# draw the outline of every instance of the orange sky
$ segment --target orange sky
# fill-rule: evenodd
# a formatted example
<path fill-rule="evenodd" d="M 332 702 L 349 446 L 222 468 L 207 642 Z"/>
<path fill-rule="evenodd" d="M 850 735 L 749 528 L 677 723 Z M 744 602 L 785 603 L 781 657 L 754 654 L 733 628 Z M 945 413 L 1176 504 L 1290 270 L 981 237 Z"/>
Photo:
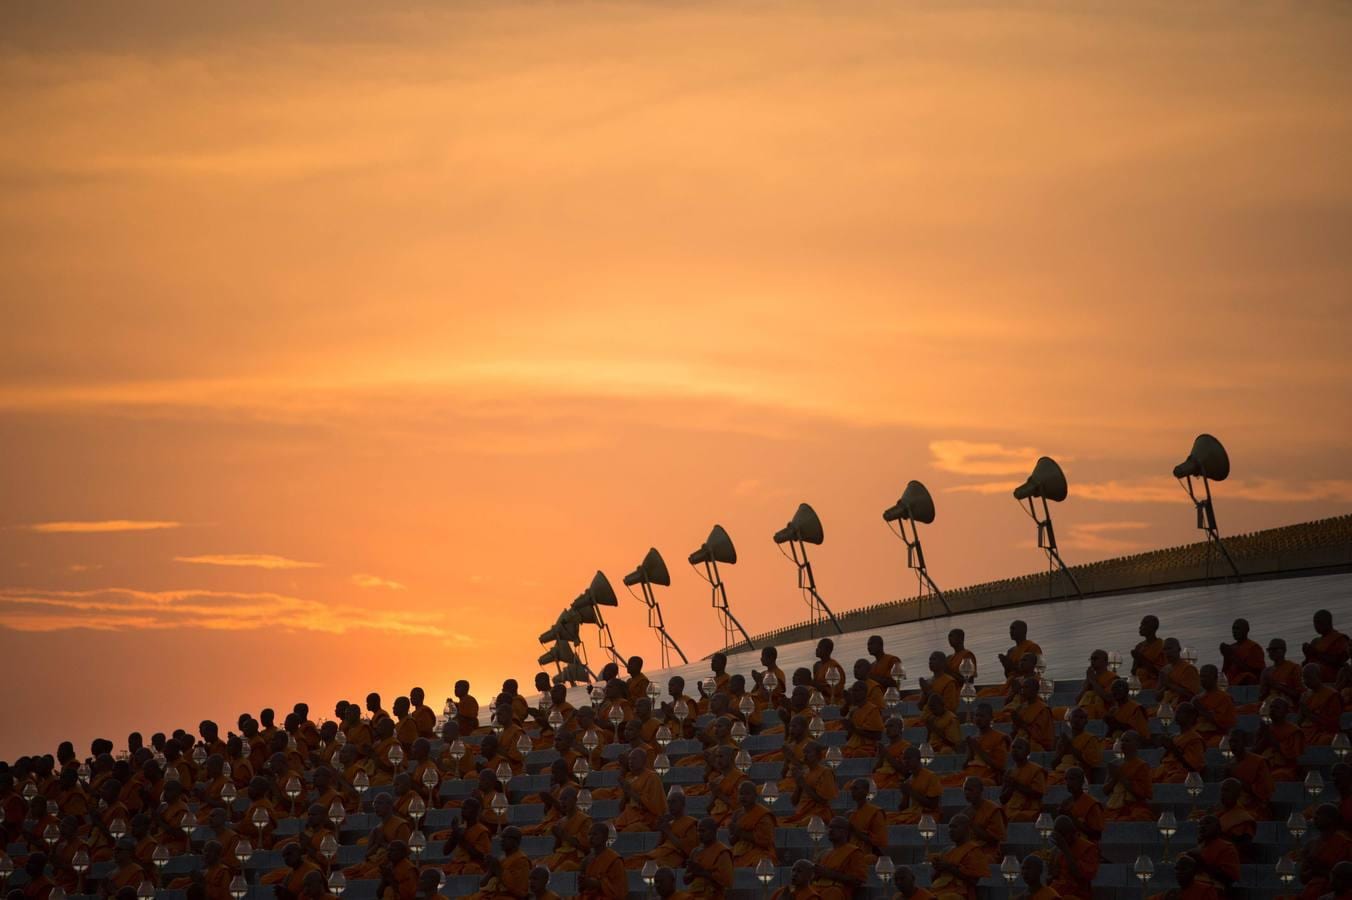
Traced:
<path fill-rule="evenodd" d="M 1201 429 L 1225 439 L 1236 475 L 1217 490 L 1222 527 L 1233 532 L 1344 512 L 1352 505 L 1352 367 L 1346 345 L 1352 326 L 1352 68 L 1345 63 L 1352 22 L 1343 6 L 1124 6 L 841 3 L 245 5 L 216 9 L 166 2 L 125 8 L 23 3 L 0 10 L 0 341 L 0 757 L 54 749 L 55 741 L 195 724 L 198 718 L 424 684 L 435 696 L 466 675 L 484 700 L 504 675 L 530 676 L 538 634 L 601 567 L 617 582 L 655 543 L 676 580 L 660 597 L 675 637 L 693 656 L 718 643 L 705 588 L 682 560 L 720 520 L 743 556 L 725 575 L 734 609 L 753 633 L 803 616 L 791 569 L 768 539 L 803 499 L 818 508 L 828 540 L 813 556 L 822 593 L 839 610 L 909 593 L 903 550 L 878 516 L 911 477 L 927 481 L 940 508 L 925 545 L 935 580 L 953 586 L 1037 568 L 1029 523 L 1005 492 L 1045 452 L 1064 462 L 1073 496 L 1055 512 L 1065 557 L 1072 563 L 1192 539 L 1191 509 L 1168 473 Z M 619 649 L 656 656 L 640 606 L 626 598 L 612 617 Z"/>

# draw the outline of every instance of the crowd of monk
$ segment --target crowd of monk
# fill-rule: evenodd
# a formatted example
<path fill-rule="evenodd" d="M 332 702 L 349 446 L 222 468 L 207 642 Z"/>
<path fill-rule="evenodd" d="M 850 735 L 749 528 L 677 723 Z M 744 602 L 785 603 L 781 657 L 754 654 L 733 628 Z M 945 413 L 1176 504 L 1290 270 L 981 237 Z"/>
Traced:
<path fill-rule="evenodd" d="M 671 677 L 664 692 L 646 678 L 639 658 L 603 669 L 587 704 L 570 705 L 567 689 L 540 672 L 534 705 L 510 679 L 493 701 L 486 726 L 468 683 L 460 680 L 439 715 L 416 687 L 385 711 L 380 695 L 336 704 L 334 719 L 317 724 L 303 702 L 278 722 L 272 709 L 241 717 L 224 737 L 214 721 L 145 740 L 134 732 L 122 750 L 99 738 L 83 760 L 67 742 L 54 754 L 0 763 L 0 828 L 10 855 L 0 856 L 0 880 L 25 872 L 8 900 L 58 900 L 78 894 L 145 900 L 159 887 L 185 891 L 189 900 L 237 900 L 247 889 L 243 866 L 254 851 L 279 850 L 283 865 L 259 878 L 281 900 L 333 900 L 348 880 L 376 879 L 381 900 L 441 900 L 444 875 L 478 875 L 480 900 L 551 898 L 550 874 L 575 871 L 580 897 L 613 900 L 628 896 L 628 872 L 639 870 L 659 898 L 721 897 L 731 888 L 735 869 L 777 866 L 776 828 L 804 827 L 822 844 L 815 860 L 797 860 L 776 898 L 839 900 L 861 895 L 880 858 L 888 856 L 890 826 L 911 826 L 928 839 L 946 823 L 950 846 L 932 854 L 927 889 L 908 866 L 895 866 L 895 889 L 904 900 L 975 900 L 979 883 L 1001 859 L 1008 823 L 1037 822 L 1048 848 L 1023 859 L 1018 875 L 1032 900 L 1091 897 L 1107 822 L 1154 822 L 1153 786 L 1164 783 L 1200 784 L 1207 748 L 1221 748 L 1227 761 L 1216 807 L 1196 810 L 1198 842 L 1172 864 L 1178 886 L 1160 900 L 1209 900 L 1234 888 L 1278 782 L 1305 779 L 1301 759 L 1309 745 L 1347 746 L 1339 720 L 1352 701 L 1348 639 L 1321 610 L 1298 664 L 1276 637 L 1263 650 L 1240 619 L 1214 664 L 1201 665 L 1149 615 L 1127 660 L 1099 649 L 1091 654 L 1076 701 L 1065 708 L 1051 708 L 1041 649 L 1018 620 L 1010 625 L 1011 648 L 997 657 L 1004 681 L 978 688 L 978 661 L 955 628 L 948 652 L 932 652 L 917 692 L 903 692 L 904 669 L 876 635 L 847 673 L 828 639 L 817 644 L 817 662 L 786 677 L 771 646 L 748 675 L 730 673 L 720 652 L 691 695 L 682 677 Z M 1352 767 L 1338 762 L 1330 771 L 1335 798 L 1303 811 L 1310 838 L 1291 853 L 1301 898 L 1348 898 L 1352 879 Z M 553 748 L 548 788 L 523 800 L 543 807 L 542 821 L 524 828 L 509 824 L 509 785 L 531 752 Z M 335 860 L 343 820 L 365 808 L 375 816 L 359 862 L 343 868 Z M 656 833 L 655 849 L 622 857 L 610 846 L 624 832 Z M 872 759 L 872 775 L 839 785 L 836 768 L 844 758 Z M 747 735 L 783 733 L 782 746 L 753 758 L 740 746 Z M 666 790 L 662 775 L 678 766 L 702 766 L 703 781 Z M 426 835 L 420 826 L 429 808 L 458 808 L 447 829 Z M 161 877 L 166 860 L 196 851 L 202 862 L 189 875 Z M 757 783 L 746 774 L 753 762 L 783 762 L 782 777 Z M 940 799 L 945 786 L 960 787 L 967 806 L 946 820 Z M 1226 686 L 1257 685 L 1253 706 L 1238 709 Z M 549 853 L 528 859 L 522 841 L 531 834 L 548 838 Z M 617 770 L 615 787 L 585 787 L 589 771 Z M 942 754 L 962 756 L 958 771 L 941 775 L 928 766 Z M 443 800 L 444 781 L 474 780 L 469 795 Z M 619 812 L 609 822 L 589 815 L 593 803 L 616 800 Z M 703 749 L 672 761 L 665 751 L 678 738 Z M 707 813 L 698 819 L 686 813 L 689 796 L 708 795 Z M 880 789 L 896 790 L 898 808 L 885 810 L 872 802 Z M 1065 785 L 1066 799 L 1053 809 L 1043 802 L 1050 785 Z M 1245 712 L 1262 717 L 1252 733 L 1236 726 Z M 908 700 L 920 713 L 909 720 L 890 713 Z M 846 737 L 829 748 L 818 738 L 838 728 Z M 1139 753 L 1147 746 L 1163 752 L 1154 768 Z M 782 795 L 793 805 L 782 818 L 770 809 Z M 283 819 L 301 819 L 299 830 L 278 834 Z M 849 792 L 848 814 L 834 812 L 841 791 Z M 1085 788 L 1101 774 L 1102 803 Z M 110 872 L 94 881 L 89 869 L 104 861 Z M 442 852 L 420 866 L 429 846 Z"/>

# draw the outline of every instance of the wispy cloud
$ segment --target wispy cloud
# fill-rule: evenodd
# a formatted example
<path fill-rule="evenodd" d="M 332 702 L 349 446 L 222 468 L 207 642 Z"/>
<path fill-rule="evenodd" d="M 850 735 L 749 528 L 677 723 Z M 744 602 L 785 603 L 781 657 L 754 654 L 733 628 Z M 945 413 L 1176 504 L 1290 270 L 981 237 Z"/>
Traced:
<path fill-rule="evenodd" d="M 1138 521 L 1111 521 L 1074 525 L 1063 534 L 1059 543 L 1069 548 L 1103 552 L 1123 552 L 1144 547 L 1144 543 L 1131 540 L 1120 534 L 1140 532 L 1151 527 L 1149 523 Z"/>
<path fill-rule="evenodd" d="M 193 628 L 233 631 L 277 629 L 337 634 L 367 630 L 452 639 L 457 635 L 437 625 L 440 615 L 412 613 L 404 609 L 381 611 L 330 606 L 322 602 L 272 593 L 239 593 L 191 589 L 151 592 L 125 588 L 106 588 L 84 591 L 61 591 L 21 588 L 0 588 L 0 625 L 22 631 L 45 632 L 82 628 L 109 631 Z"/>
<path fill-rule="evenodd" d="M 1269 479 L 1229 480 L 1212 488 L 1215 495 L 1228 499 L 1273 503 L 1297 503 L 1327 501 L 1352 502 L 1352 480 L 1333 479 L 1298 482 Z M 1086 499 L 1109 503 L 1148 503 L 1187 504 L 1191 502 L 1186 493 L 1176 482 L 1168 477 L 1130 481 L 1118 480 L 1070 484 L 1071 499 Z M 943 491 L 951 493 L 1001 494 L 1009 492 L 1021 482 L 986 482 L 948 486 Z"/>
<path fill-rule="evenodd" d="M 405 590 L 406 586 L 400 582 L 368 574 L 354 574 L 350 579 L 352 583 L 362 588 L 377 589 Z"/>
<path fill-rule="evenodd" d="M 929 447 L 932 456 L 931 465 L 937 469 L 958 474 L 992 476 L 1026 474 L 1040 454 L 1036 449 L 1027 447 L 1010 447 L 994 442 L 974 442 L 962 440 L 940 440 L 930 442 Z"/>
<path fill-rule="evenodd" d="M 194 556 L 179 556 L 174 558 L 177 562 L 228 567 L 238 567 L 259 568 L 271 570 L 283 570 L 319 568 L 322 564 L 295 560 L 271 554 L 207 554 Z"/>
<path fill-rule="evenodd" d="M 100 520 L 98 521 L 60 521 L 37 523 L 17 526 L 22 530 L 43 534 L 90 534 L 147 531 L 180 528 L 183 524 L 175 521 L 136 520 Z"/>

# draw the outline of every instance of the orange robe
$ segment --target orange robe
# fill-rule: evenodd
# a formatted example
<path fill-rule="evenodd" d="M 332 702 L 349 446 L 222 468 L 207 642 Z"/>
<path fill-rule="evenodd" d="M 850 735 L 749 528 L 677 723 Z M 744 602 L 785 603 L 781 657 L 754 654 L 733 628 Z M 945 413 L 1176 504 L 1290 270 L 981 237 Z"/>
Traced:
<path fill-rule="evenodd" d="M 430 707 L 424 704 L 414 708 L 411 714 L 419 736 L 430 739 L 434 737 L 437 715 Z"/>
<path fill-rule="evenodd" d="M 582 861 L 590 849 L 590 839 L 589 834 L 592 824 L 592 818 L 577 809 L 569 818 L 560 824 L 564 837 L 576 841 L 577 847 L 566 840 L 556 840 L 556 850 L 539 861 L 552 871 L 576 871 L 581 869 Z"/>
<path fill-rule="evenodd" d="M 658 818 L 667 813 L 667 804 L 666 795 L 661 778 L 653 770 L 645 770 L 637 775 L 630 775 L 625 778 L 633 794 L 623 801 L 624 807 L 613 823 L 615 828 L 620 831 L 653 831 Z"/>
<path fill-rule="evenodd" d="M 1205 743 L 1196 727 L 1173 737 L 1174 750 L 1166 749 L 1160 764 L 1152 771 L 1152 782 L 1182 783 L 1191 772 L 1201 773 L 1205 763 Z"/>
<path fill-rule="evenodd" d="M 1192 701 L 1193 705 L 1201 710 L 1205 710 L 1214 720 L 1214 724 L 1199 716 L 1197 728 L 1208 746 L 1217 746 L 1222 738 L 1227 736 L 1237 723 L 1237 711 L 1233 700 L 1227 692 L 1216 689 L 1195 695 Z"/>
<path fill-rule="evenodd" d="M 1178 663 L 1171 665 L 1167 671 L 1167 684 L 1163 691 L 1163 700 L 1176 707 L 1181 703 L 1190 701 L 1201 689 L 1200 674 L 1195 666 L 1181 659 Z M 1162 676 L 1161 683 L 1166 684 L 1165 680 Z"/>
<path fill-rule="evenodd" d="M 377 835 L 374 839 L 377 845 L 373 851 L 369 852 L 366 860 L 345 869 L 343 874 L 350 880 L 373 879 L 380 877 L 380 870 L 387 860 L 385 849 L 394 841 L 407 841 L 412 831 L 409 821 L 392 813 L 388 818 L 379 823 L 376 827 Z M 369 846 L 373 838 L 369 836 L 358 842 Z"/>
<path fill-rule="evenodd" d="M 942 715 L 935 717 L 927 713 L 922 717 L 922 721 L 927 730 L 927 740 L 936 755 L 954 753 L 962 742 L 961 726 L 956 717 L 951 711 L 945 711 Z"/>
<path fill-rule="evenodd" d="M 1242 785 L 1241 804 L 1256 816 L 1266 818 L 1269 811 L 1269 804 L 1275 788 L 1275 782 L 1267 759 L 1258 753 L 1247 752 L 1243 758 L 1235 761 L 1229 769 L 1229 776 L 1238 779 Z"/>
<path fill-rule="evenodd" d="M 1215 876 L 1200 867 L 1197 872 L 1196 879 L 1205 883 L 1210 883 L 1219 890 L 1224 890 L 1226 878 L 1232 883 L 1236 883 L 1240 880 L 1241 870 L 1240 860 L 1236 846 L 1226 839 L 1218 837 L 1198 846 L 1195 851 L 1200 860 L 1207 865 L 1217 869 L 1224 874 L 1225 878 Z"/>
<path fill-rule="evenodd" d="M 486 854 L 491 850 L 492 838 L 490 830 L 478 821 L 461 831 L 461 836 L 446 863 L 442 865 L 442 871 L 449 875 L 483 874 L 483 866 L 465 850 L 467 846 L 479 854 Z"/>
<path fill-rule="evenodd" d="M 519 900 L 529 896 L 529 875 L 532 868 L 532 863 L 523 851 L 519 850 L 503 858 L 499 865 L 500 874 L 490 876 L 478 893 L 472 896 L 479 900 Z"/>
<path fill-rule="evenodd" d="M 1148 715 L 1144 707 L 1130 697 L 1109 711 L 1105 716 L 1105 722 L 1107 726 L 1107 736 L 1109 743 L 1123 734 L 1128 730 L 1134 730 L 1140 737 L 1149 739 L 1150 735 L 1148 720 Z"/>
<path fill-rule="evenodd" d="M 731 768 L 727 773 L 710 772 L 709 790 L 710 800 L 707 814 L 719 821 L 719 825 L 724 825 L 736 805 L 741 782 L 746 780 L 746 776 L 736 768 Z"/>
<path fill-rule="evenodd" d="M 1153 795 L 1150 766 L 1139 757 L 1122 760 L 1118 772 L 1118 779 L 1105 804 L 1105 819 L 1112 821 L 1154 821 L 1154 815 L 1149 803 Z"/>
<path fill-rule="evenodd" d="M 889 788 L 896 787 L 900 782 L 903 768 L 902 759 L 905 751 L 911 744 L 905 740 L 900 739 L 884 747 L 881 759 L 875 764 L 873 776 L 878 788 Z"/>
<path fill-rule="evenodd" d="M 1295 692 L 1297 697 L 1303 690 L 1303 677 L 1301 665 L 1287 658 L 1280 663 L 1269 667 L 1265 671 L 1269 673 L 1269 688 L 1262 690 L 1259 700 L 1251 708 L 1247 707 L 1242 711 L 1250 713 L 1257 713 L 1261 707 L 1261 703 L 1276 696 L 1283 696 L 1294 704 L 1291 694 L 1275 689 L 1279 685 Z"/>
<path fill-rule="evenodd" d="M 1003 733 L 992 728 L 976 735 L 979 747 L 991 760 L 990 765 L 976 755 L 964 768 L 940 779 L 947 786 L 961 785 L 968 777 L 976 777 L 989 786 L 999 784 L 1003 777 L 1008 757 L 1010 739 Z"/>
<path fill-rule="evenodd" d="M 621 857 L 611 848 L 603 848 L 588 860 L 582 876 L 595 879 L 600 883 L 598 888 L 580 889 L 578 895 L 583 900 L 625 900 L 628 894 L 627 878 Z"/>
<path fill-rule="evenodd" d="M 848 819 L 851 829 L 851 842 L 871 856 L 876 855 L 877 850 L 885 850 L 888 846 L 887 817 L 881 809 L 871 803 L 866 803 L 850 812 Z"/>
<path fill-rule="evenodd" d="M 1065 854 L 1073 858 L 1079 872 L 1078 877 L 1072 873 L 1065 860 L 1056 857 L 1054 861 L 1052 879 L 1049 886 L 1062 897 L 1089 900 L 1093 897 L 1092 883 L 1097 874 L 1100 861 L 1099 846 L 1078 833 Z"/>
<path fill-rule="evenodd" d="M 839 794 L 834 771 L 820 762 L 817 766 L 804 770 L 804 792 L 794 812 L 786 819 L 786 823 L 796 824 L 809 822 L 812 816 L 819 816 L 823 822 L 828 822 L 832 816 L 831 801 Z M 821 799 L 817 799 L 807 793 L 809 788 Z"/>
<path fill-rule="evenodd" d="M 1101 836 L 1105 826 L 1105 814 L 1103 804 L 1086 791 L 1083 791 L 1072 800 L 1067 813 L 1072 820 L 1082 829 Z"/>
<path fill-rule="evenodd" d="M 957 875 L 946 872 L 936 875 L 930 887 L 937 900 L 976 900 L 978 882 L 989 874 L 990 861 L 982 844 L 978 841 L 970 840 L 965 843 L 938 854 L 937 859 L 959 868 Z"/>
<path fill-rule="evenodd" d="M 845 689 L 849 684 L 847 674 L 841 665 L 832 658 L 824 662 L 819 660 L 813 666 L 813 680 L 817 687 L 828 704 L 839 705 L 843 698 Z M 828 672 L 833 670 L 839 675 L 839 681 L 832 690 L 826 679 Z"/>
<path fill-rule="evenodd" d="M 1158 670 L 1162 669 L 1168 664 L 1164 652 L 1164 641 L 1157 637 L 1150 640 L 1143 640 L 1136 645 L 1135 649 Z M 1150 671 L 1142 667 L 1134 667 L 1133 672 L 1137 677 L 1143 689 L 1152 690 L 1159 685 L 1158 678 L 1155 672 Z"/>
<path fill-rule="evenodd" d="M 659 867 L 682 868 L 686 859 L 698 844 L 697 827 L 697 819 L 687 815 L 673 820 L 670 826 L 670 830 L 675 843 L 665 837 L 654 849 L 645 853 L 628 857 L 625 862 L 626 868 L 640 870 L 644 863 L 651 860 Z"/>
<path fill-rule="evenodd" d="M 1269 763 L 1272 777 L 1277 781 L 1302 781 L 1302 771 L 1299 760 L 1304 751 L 1305 743 L 1305 735 L 1303 731 L 1288 720 L 1268 727 L 1275 744 L 1264 749 L 1263 754 Z"/>
<path fill-rule="evenodd" d="M 1222 671 L 1231 686 L 1250 685 L 1258 684 L 1265 663 L 1265 654 L 1261 645 L 1249 638 L 1231 645 L 1231 652 L 1222 665 Z"/>
<path fill-rule="evenodd" d="M 972 826 L 977 827 L 988 833 L 991 837 L 980 839 L 985 843 L 988 854 L 993 857 L 998 854 L 1007 832 L 1007 823 L 1003 808 L 997 803 L 983 798 L 973 807 L 969 807 Z"/>
<path fill-rule="evenodd" d="M 1042 799 L 1047 787 L 1048 772 L 1030 759 L 1022 765 L 1015 767 L 1006 775 L 1006 783 L 1015 783 L 1035 792 L 1036 797 L 1030 797 L 1016 789 L 1004 807 L 1005 815 L 1008 822 L 1035 822 L 1042 810 Z"/>
<path fill-rule="evenodd" d="M 847 842 L 837 847 L 833 846 L 818 860 L 821 866 L 839 871 L 859 881 L 866 891 L 871 859 L 872 855 L 851 843 Z M 854 892 L 838 882 L 824 878 L 817 878 L 812 883 L 824 900 L 849 900 L 854 896 Z"/>
<path fill-rule="evenodd" d="M 1331 630 L 1329 634 L 1316 637 L 1311 643 L 1314 650 L 1320 654 L 1341 656 L 1343 663 L 1347 660 L 1349 649 L 1349 640 L 1347 636 L 1335 630 Z M 1319 664 L 1321 681 L 1332 683 L 1336 679 L 1338 666 L 1329 666 L 1321 660 L 1307 655 L 1306 662 Z"/>
<path fill-rule="evenodd" d="M 1040 698 L 1023 704 L 1014 715 L 1012 737 L 1023 735 L 1027 737 L 1032 752 L 1040 752 L 1052 749 L 1055 745 L 1054 724 L 1050 708 Z"/>
<path fill-rule="evenodd" d="M 470 693 L 464 697 L 455 699 L 456 713 L 455 718 L 462 736 L 471 735 L 479 726 L 480 704 Z"/>
<path fill-rule="evenodd" d="M 758 803 L 748 810 L 739 809 L 733 813 L 733 817 L 744 834 L 741 838 L 734 842 L 731 848 L 734 866 L 740 868 L 753 868 L 763 859 L 768 859 L 773 863 L 777 862 L 775 847 L 775 830 L 778 825 L 776 816 Z"/>
<path fill-rule="evenodd" d="M 884 726 L 883 715 L 880 706 L 869 700 L 867 700 L 851 711 L 849 720 L 856 730 L 848 739 L 842 750 L 844 757 L 871 757 L 876 754 L 878 741 L 876 738 L 867 738 L 860 734 L 859 730 L 881 733 Z"/>
<path fill-rule="evenodd" d="M 966 681 L 961 674 L 962 662 L 971 660 L 974 679 L 977 672 L 977 659 L 970 650 L 964 649 L 948 655 L 945 664 L 945 671 L 961 684 Z"/>
<path fill-rule="evenodd" d="M 869 671 L 870 676 L 876 680 L 884 678 L 891 678 L 893 670 L 900 659 L 894 655 L 885 652 L 881 654 L 882 655 L 871 663 Z M 780 684 L 783 684 L 782 679 Z"/>
<path fill-rule="evenodd" d="M 1077 699 L 1077 707 L 1085 709 L 1090 720 L 1102 719 L 1107 711 L 1107 702 L 1096 692 L 1085 687 Z M 1113 683 L 1119 676 L 1110 669 L 1105 669 L 1102 673 L 1098 673 L 1095 677 L 1100 688 L 1107 692 Z"/>
<path fill-rule="evenodd" d="M 1329 745 L 1339 731 L 1339 727 L 1342 710 L 1342 699 L 1339 693 L 1327 684 L 1323 684 L 1317 691 L 1308 691 L 1302 696 L 1301 704 L 1304 709 L 1304 720 L 1301 727 L 1308 745 Z"/>
<path fill-rule="evenodd" d="M 1103 748 L 1101 740 L 1086 730 L 1071 737 L 1071 743 L 1074 753 L 1064 753 L 1057 761 L 1053 772 L 1048 775 L 1050 783 L 1056 784 L 1064 781 L 1065 772 L 1074 767 L 1081 767 L 1088 777 L 1092 770 L 1101 766 L 1103 757 Z"/>
<path fill-rule="evenodd" d="M 1194 879 L 1194 881 L 1185 888 L 1176 888 L 1171 891 L 1150 895 L 1149 900 L 1220 900 L 1221 896 L 1212 885 Z"/>
<path fill-rule="evenodd" d="M 300 865 L 295 868 L 285 866 L 267 873 L 261 877 L 258 884 L 267 885 L 279 885 L 295 897 L 299 897 L 306 877 L 312 872 L 323 872 L 320 868 L 308 859 L 302 858 Z"/>
<path fill-rule="evenodd" d="M 716 841 L 709 845 L 700 845 L 690 857 L 693 861 L 710 872 L 710 876 L 691 877 L 688 869 L 686 876 L 690 893 L 694 896 L 721 897 L 732 887 L 734 872 L 732 852 L 728 847 Z"/>
<path fill-rule="evenodd" d="M 894 813 L 889 813 L 887 819 L 890 824 L 917 824 L 924 815 L 931 815 L 937 823 L 942 821 L 942 806 L 936 806 L 931 810 L 926 808 L 916 800 L 915 794 L 932 801 L 942 798 L 943 787 L 938 777 L 932 771 L 920 766 L 908 781 L 913 795 L 908 797 L 906 806 Z"/>

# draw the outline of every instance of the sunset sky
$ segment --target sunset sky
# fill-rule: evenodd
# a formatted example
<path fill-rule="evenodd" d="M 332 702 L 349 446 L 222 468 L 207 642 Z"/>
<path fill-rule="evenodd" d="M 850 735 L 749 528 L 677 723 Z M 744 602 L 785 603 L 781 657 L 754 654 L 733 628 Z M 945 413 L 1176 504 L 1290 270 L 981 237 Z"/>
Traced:
<path fill-rule="evenodd" d="M 618 583 L 654 544 L 672 565 L 673 587 L 658 592 L 674 637 L 694 656 L 720 643 L 705 584 L 684 564 L 716 520 L 728 527 L 742 558 L 724 573 L 734 610 L 754 634 L 804 617 L 792 570 L 769 539 L 805 499 L 822 515 L 827 541 L 812 557 L 823 595 L 837 611 L 911 594 L 904 549 L 879 518 L 912 477 L 930 485 L 940 512 L 923 537 L 935 581 L 953 587 L 1039 568 L 1031 525 L 1007 493 L 1045 452 L 1061 460 L 1073 487 L 1055 514 L 1066 560 L 1080 562 L 1195 539 L 1192 511 L 1170 472 L 1202 430 L 1222 437 L 1235 467 L 1215 501 L 1224 531 L 1244 531 L 1352 511 L 1352 65 L 1352 13 L 1346 5 L 883 3 L 164 3 L 20 3 L 0 9 L 0 759 L 181 725 L 306 698 L 318 713 L 374 688 L 391 698 L 417 682 L 439 699 L 463 676 L 485 703 L 503 677 L 531 678 L 540 633 L 601 567 Z M 657 659 L 641 605 L 626 595 L 610 617 L 619 649 Z"/>

